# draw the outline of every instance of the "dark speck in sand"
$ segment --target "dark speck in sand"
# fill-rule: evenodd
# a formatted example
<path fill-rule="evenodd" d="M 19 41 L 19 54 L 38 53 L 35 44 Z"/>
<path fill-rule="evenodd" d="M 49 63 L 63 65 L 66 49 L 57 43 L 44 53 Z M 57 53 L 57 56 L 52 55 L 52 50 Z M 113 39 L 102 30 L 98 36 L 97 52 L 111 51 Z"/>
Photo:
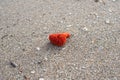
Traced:
<path fill-rule="evenodd" d="M 94 0 L 95 2 L 99 2 L 99 0 Z"/>
<path fill-rule="evenodd" d="M 3 39 L 9 35 L 7 34 L 3 36 L 0 38 Z"/>
<path fill-rule="evenodd" d="M 30 78 L 25 75 L 24 74 L 24 79 L 26 80 L 30 80 Z"/>
<path fill-rule="evenodd" d="M 10 62 L 10 65 L 15 68 L 17 67 L 17 64 L 12 62 Z"/>
<path fill-rule="evenodd" d="M 22 50 L 23 51 L 25 51 L 24 47 Z"/>
<path fill-rule="evenodd" d="M 42 64 L 42 61 L 38 61 L 38 64 Z"/>
<path fill-rule="evenodd" d="M 2 29 L 4 28 L 0 28 L 0 32 Z"/>

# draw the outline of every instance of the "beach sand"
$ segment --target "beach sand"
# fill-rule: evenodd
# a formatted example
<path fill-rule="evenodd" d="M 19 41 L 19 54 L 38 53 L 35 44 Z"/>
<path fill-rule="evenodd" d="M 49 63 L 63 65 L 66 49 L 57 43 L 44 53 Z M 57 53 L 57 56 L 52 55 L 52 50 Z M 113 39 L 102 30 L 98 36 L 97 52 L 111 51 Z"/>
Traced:
<path fill-rule="evenodd" d="M 120 0 L 98 0 L 98 2 L 93 0 L 0 0 L 0 80 L 120 80 Z M 67 41 L 67 42 L 64 46 L 60 47 L 55 46 L 50 43 L 48 38 L 49 34 L 53 33 L 57 33 L 60 32 L 70 32 L 71 36 Z"/>

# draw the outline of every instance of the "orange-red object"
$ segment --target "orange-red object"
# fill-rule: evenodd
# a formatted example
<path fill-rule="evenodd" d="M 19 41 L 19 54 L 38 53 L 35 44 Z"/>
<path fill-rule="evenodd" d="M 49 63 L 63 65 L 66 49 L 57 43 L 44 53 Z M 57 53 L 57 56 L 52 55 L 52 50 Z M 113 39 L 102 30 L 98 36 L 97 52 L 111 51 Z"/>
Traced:
<path fill-rule="evenodd" d="M 63 46 L 66 42 L 66 38 L 69 38 L 70 36 L 70 34 L 66 32 L 67 33 L 59 33 L 51 34 L 49 35 L 49 39 L 51 43 L 57 46 Z"/>

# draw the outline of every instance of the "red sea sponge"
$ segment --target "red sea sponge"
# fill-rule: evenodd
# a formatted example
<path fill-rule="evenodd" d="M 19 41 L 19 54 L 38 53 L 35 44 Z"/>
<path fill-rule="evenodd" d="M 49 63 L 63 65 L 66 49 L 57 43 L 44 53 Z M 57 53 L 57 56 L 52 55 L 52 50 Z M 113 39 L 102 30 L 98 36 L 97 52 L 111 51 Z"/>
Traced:
<path fill-rule="evenodd" d="M 57 46 L 63 46 L 66 42 L 66 38 L 69 38 L 70 36 L 70 34 L 66 32 L 64 33 L 59 33 L 51 34 L 49 35 L 49 39 L 51 43 Z"/>

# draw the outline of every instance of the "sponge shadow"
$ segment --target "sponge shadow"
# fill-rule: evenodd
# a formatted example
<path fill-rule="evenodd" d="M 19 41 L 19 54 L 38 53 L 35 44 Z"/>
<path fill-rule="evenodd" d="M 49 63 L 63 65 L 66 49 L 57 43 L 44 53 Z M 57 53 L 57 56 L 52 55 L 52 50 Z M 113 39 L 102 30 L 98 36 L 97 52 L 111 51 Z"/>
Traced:
<path fill-rule="evenodd" d="M 63 47 L 64 49 L 64 46 L 61 47 L 57 46 L 54 45 L 49 42 L 49 43 L 46 44 L 46 50 L 49 51 L 58 51 L 62 50 Z"/>

